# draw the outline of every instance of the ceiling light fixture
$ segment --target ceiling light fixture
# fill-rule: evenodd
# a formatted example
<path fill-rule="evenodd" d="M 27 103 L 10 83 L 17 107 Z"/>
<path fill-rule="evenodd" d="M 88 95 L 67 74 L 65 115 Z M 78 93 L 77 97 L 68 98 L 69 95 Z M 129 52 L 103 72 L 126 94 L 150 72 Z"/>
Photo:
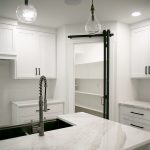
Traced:
<path fill-rule="evenodd" d="M 24 5 L 18 6 L 16 11 L 16 15 L 19 22 L 26 23 L 32 23 L 36 20 L 37 16 L 37 12 L 34 6 L 33 5 L 29 5 L 28 2 L 28 0 L 23 1 L 25 2 Z"/>
<path fill-rule="evenodd" d="M 141 12 L 134 12 L 131 14 L 133 17 L 137 17 L 141 15 Z"/>
<path fill-rule="evenodd" d="M 99 33 L 101 29 L 101 25 L 98 21 L 94 12 L 95 10 L 93 2 L 93 0 L 92 0 L 91 11 L 91 13 L 86 25 L 85 26 L 85 31 L 89 34 L 94 34 Z"/>

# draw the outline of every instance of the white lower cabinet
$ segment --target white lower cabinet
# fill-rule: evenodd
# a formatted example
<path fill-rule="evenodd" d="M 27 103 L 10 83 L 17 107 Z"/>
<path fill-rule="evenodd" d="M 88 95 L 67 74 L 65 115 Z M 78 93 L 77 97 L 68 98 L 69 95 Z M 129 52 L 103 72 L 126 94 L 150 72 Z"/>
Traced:
<path fill-rule="evenodd" d="M 39 119 L 39 113 L 38 109 L 39 111 L 38 101 L 19 101 L 17 102 L 12 102 L 12 124 L 14 125 L 19 124 L 28 123 L 32 121 L 35 122 L 33 121 L 38 121 Z M 46 112 L 43 112 L 44 115 L 44 119 L 54 119 L 58 117 L 56 116 L 63 114 L 64 112 L 64 102 L 62 101 L 48 101 L 48 109 L 50 109 Z"/>
<path fill-rule="evenodd" d="M 119 122 L 124 124 L 127 125 L 141 129 L 145 130 L 150 131 L 150 110 L 148 110 L 141 108 L 134 107 L 132 106 L 120 105 L 119 108 L 120 113 L 119 118 Z"/>

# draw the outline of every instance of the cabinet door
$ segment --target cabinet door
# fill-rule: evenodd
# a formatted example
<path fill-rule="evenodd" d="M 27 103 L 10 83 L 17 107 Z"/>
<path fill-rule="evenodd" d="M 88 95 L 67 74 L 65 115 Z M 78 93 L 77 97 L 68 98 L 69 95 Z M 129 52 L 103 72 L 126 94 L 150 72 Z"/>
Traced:
<path fill-rule="evenodd" d="M 15 53 L 14 48 L 14 27 L 9 25 L 2 25 L 1 23 L 0 28 L 0 53 L 9 54 Z"/>
<path fill-rule="evenodd" d="M 39 34 L 39 45 L 41 56 L 40 55 L 41 59 L 41 75 L 45 75 L 48 78 L 56 78 L 56 38 L 55 34 L 54 34 L 43 33 Z"/>
<path fill-rule="evenodd" d="M 36 42 L 36 36 L 34 32 L 30 31 L 23 30 L 19 29 L 17 29 L 16 38 L 16 49 L 17 53 L 16 68 L 16 78 L 33 78 L 37 77 L 36 74 L 36 68 L 39 68 L 38 63 L 40 59 L 39 58 L 39 50 L 40 49 L 36 48 L 37 43 Z"/>
<path fill-rule="evenodd" d="M 148 50 L 149 52 L 148 45 L 148 27 L 144 27 L 142 28 L 136 29 L 132 31 L 132 41 L 131 58 L 131 76 L 137 78 L 143 77 L 147 77 L 148 76 L 146 72 L 147 72 L 146 67 L 147 65 L 148 67 Z"/>

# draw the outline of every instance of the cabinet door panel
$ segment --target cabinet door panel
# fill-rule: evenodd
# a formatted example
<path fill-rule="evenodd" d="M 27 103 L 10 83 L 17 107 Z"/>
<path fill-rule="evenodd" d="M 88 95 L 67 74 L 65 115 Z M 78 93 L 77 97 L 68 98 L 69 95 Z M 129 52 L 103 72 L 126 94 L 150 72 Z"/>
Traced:
<path fill-rule="evenodd" d="M 14 53 L 14 27 L 12 27 L 8 25 L 0 25 L 0 52 L 3 53 Z"/>
<path fill-rule="evenodd" d="M 38 59 L 37 57 L 38 49 L 36 49 L 35 44 L 35 40 L 36 40 L 34 32 L 23 30 L 17 30 L 16 43 L 17 56 L 16 65 L 17 69 L 16 70 L 16 77 L 19 78 L 31 78 L 36 76 L 36 72 L 35 69 L 37 66 Z"/>
<path fill-rule="evenodd" d="M 132 31 L 132 42 L 131 59 L 131 76 L 134 77 L 147 77 L 147 76 L 145 72 L 145 68 L 148 64 L 148 50 L 149 52 L 148 45 L 148 29 L 147 27 L 143 27 L 143 28 L 136 29 Z"/>
<path fill-rule="evenodd" d="M 56 76 L 56 41 L 55 34 L 48 34 L 44 33 L 39 35 L 39 44 L 41 56 L 41 75 L 45 75 L 48 78 L 55 78 Z"/>

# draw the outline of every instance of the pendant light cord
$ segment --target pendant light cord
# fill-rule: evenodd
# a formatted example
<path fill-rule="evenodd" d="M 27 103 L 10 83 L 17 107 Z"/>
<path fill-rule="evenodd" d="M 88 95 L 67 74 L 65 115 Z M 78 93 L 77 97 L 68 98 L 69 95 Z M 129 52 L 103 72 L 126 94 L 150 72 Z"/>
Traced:
<path fill-rule="evenodd" d="M 95 17 L 94 19 L 94 14 L 95 8 L 94 7 L 93 0 L 92 1 L 91 9 L 92 21 L 94 21 Z"/>
<path fill-rule="evenodd" d="M 28 0 L 25 0 L 25 5 L 28 5 Z"/>

